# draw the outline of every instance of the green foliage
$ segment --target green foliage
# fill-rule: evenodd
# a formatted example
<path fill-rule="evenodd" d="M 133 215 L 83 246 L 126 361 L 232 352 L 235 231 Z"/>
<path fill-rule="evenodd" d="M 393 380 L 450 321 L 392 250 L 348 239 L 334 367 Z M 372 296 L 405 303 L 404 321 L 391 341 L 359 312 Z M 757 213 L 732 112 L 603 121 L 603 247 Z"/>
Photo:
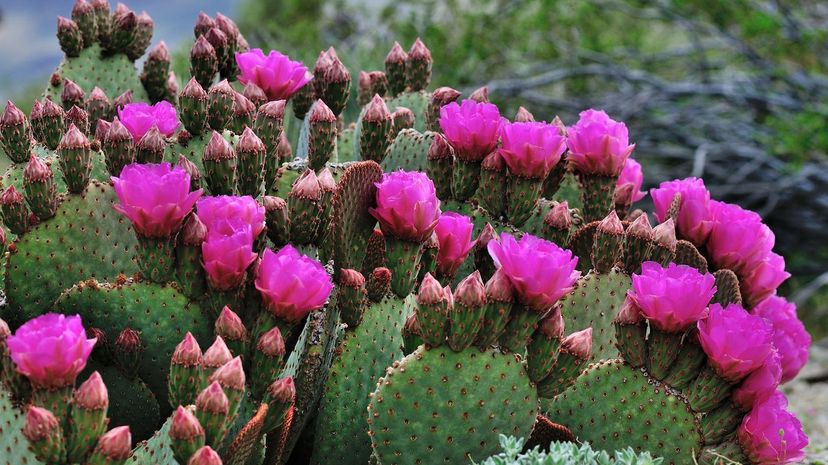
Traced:
<path fill-rule="evenodd" d="M 479 465 L 660 465 L 664 459 L 652 457 L 648 451 L 638 454 L 630 447 L 615 452 L 614 456 L 610 456 L 606 451 L 594 451 L 589 444 L 582 444 L 554 442 L 550 444 L 549 451 L 543 451 L 538 447 L 523 453 L 524 439 L 500 435 L 500 444 L 503 452 L 485 460 Z"/>

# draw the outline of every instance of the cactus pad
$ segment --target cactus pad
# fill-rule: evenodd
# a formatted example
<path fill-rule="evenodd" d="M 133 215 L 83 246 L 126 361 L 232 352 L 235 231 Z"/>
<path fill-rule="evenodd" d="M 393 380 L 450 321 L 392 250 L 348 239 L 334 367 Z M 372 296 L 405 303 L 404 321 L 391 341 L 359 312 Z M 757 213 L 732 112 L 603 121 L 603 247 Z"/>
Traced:
<path fill-rule="evenodd" d="M 55 176 L 55 180 L 58 193 L 66 193 L 67 189 L 59 165 L 56 153 L 37 143 L 34 147 L 34 154 L 51 166 L 53 172 Z M 24 192 L 23 181 L 23 173 L 27 163 L 11 163 L 5 171 L 2 177 L 2 186 L 5 188 L 12 185 L 18 190 Z M 92 170 L 90 174 L 90 178 L 103 182 L 108 182 L 111 175 L 107 172 L 103 153 L 99 151 L 93 153 L 93 157 Z"/>
<path fill-rule="evenodd" d="M 57 301 L 56 308 L 65 314 L 80 314 L 87 326 L 100 328 L 108 335 L 118 335 L 125 327 L 139 331 L 144 351 L 137 370 L 137 376 L 145 382 L 158 400 L 162 415 L 169 414 L 167 378 L 170 358 L 176 346 L 189 330 L 204 348 L 210 343 L 213 323 L 204 316 L 198 304 L 190 301 L 173 286 L 153 283 L 128 281 L 122 284 L 99 283 L 93 279 L 78 284 L 65 292 Z"/>
<path fill-rule="evenodd" d="M 382 169 L 373 161 L 352 163 L 345 171 L 339 182 L 338 187 L 333 199 L 333 206 L 332 229 L 334 249 L 334 259 L 337 268 L 358 268 L 364 257 L 366 246 L 374 228 L 376 221 L 368 212 L 368 208 L 374 204 L 376 188 L 373 184 L 382 178 Z"/>
<path fill-rule="evenodd" d="M 664 457 L 665 464 L 686 464 L 694 462 L 693 454 L 698 454 L 702 446 L 701 432 L 691 411 L 683 400 L 656 384 L 640 371 L 633 369 L 619 360 L 610 360 L 591 365 L 575 384 L 552 400 L 543 402 L 549 418 L 568 427 L 581 441 L 589 442 L 593 447 L 612 451 L 631 446 L 637 451 L 649 451 L 654 455 Z"/>
<path fill-rule="evenodd" d="M 503 433 L 520 437 L 529 435 L 537 415 L 537 394 L 526 373 L 523 364 L 512 354 L 503 354 L 495 350 L 480 351 L 474 347 L 455 353 L 446 347 L 432 348 L 421 347 L 392 366 L 381 380 L 369 404 L 369 424 L 372 446 L 379 462 L 384 465 L 407 464 L 457 464 L 485 458 L 498 450 L 498 436 Z"/>
<path fill-rule="evenodd" d="M 106 57 L 101 56 L 101 48 L 97 43 L 82 50 L 78 57 L 65 57 L 54 73 L 61 79 L 56 87 L 50 84 L 43 94 L 56 102 L 60 102 L 60 97 L 65 79 L 70 79 L 83 89 L 87 97 L 96 86 L 102 89 L 111 100 L 128 90 L 133 90 L 133 101 L 150 101 L 145 91 L 133 62 L 125 54 L 116 54 Z"/>
<path fill-rule="evenodd" d="M 0 465 L 40 465 L 42 464 L 29 449 L 27 439 L 23 436 L 22 431 L 25 416 L 22 410 L 13 405 L 9 392 L 0 384 Z"/>
<path fill-rule="evenodd" d="M 333 362 L 320 405 L 312 463 L 330 463 L 363 465 L 367 462 L 371 452 L 366 413 L 370 393 L 376 389 L 377 381 L 388 366 L 403 355 L 401 329 L 407 315 L 413 312 L 412 302 L 386 296 L 381 302 L 375 303 L 366 309 L 362 323 L 352 330 L 348 330 L 337 349 L 337 357 Z M 349 444 L 346 449 L 342 444 Z"/>
<path fill-rule="evenodd" d="M 171 440 L 169 434 L 172 419 L 168 418 L 163 425 L 150 439 L 141 443 L 134 449 L 132 454 L 126 463 L 129 465 L 179 465 L 174 456 L 171 446 Z"/>
<path fill-rule="evenodd" d="M 421 133 L 415 129 L 405 129 L 399 132 L 399 133 L 388 148 L 386 154 L 381 163 L 382 167 L 385 172 L 389 172 L 401 169 L 408 171 L 418 171 L 425 172 L 427 160 L 428 151 L 434 137 L 434 133 L 430 132 Z"/>
<path fill-rule="evenodd" d="M 94 368 L 98 370 L 108 390 L 114 394 L 110 396 L 110 404 L 108 410 L 108 415 L 111 425 L 115 426 L 129 424 L 133 440 L 142 440 L 151 437 L 157 428 L 161 420 L 158 401 L 145 383 L 138 379 L 128 379 L 114 367 L 108 366 L 99 366 Z"/>
<path fill-rule="evenodd" d="M 593 272 L 583 276 L 576 282 L 575 289 L 561 299 L 561 310 L 565 320 L 565 324 L 567 333 L 572 333 L 589 327 L 593 327 L 593 339 L 592 360 L 598 360 L 618 357 L 618 353 L 613 342 L 615 335 L 612 320 L 620 309 L 625 299 L 627 290 L 631 287 L 630 277 L 614 268 L 610 273 L 604 274 Z"/>
<path fill-rule="evenodd" d="M 422 132 L 426 130 L 426 119 L 425 115 L 431 95 L 430 93 L 423 91 L 417 92 L 405 92 L 400 94 L 393 98 L 389 99 L 386 103 L 389 111 L 393 113 L 398 107 L 402 107 L 410 109 L 415 116 L 414 129 L 417 131 Z"/>
<path fill-rule="evenodd" d="M 110 185 L 92 182 L 83 195 L 68 196 L 59 207 L 55 216 L 49 220 L 36 226 L 16 242 L 16 252 L 8 254 L 6 274 L 6 293 L 9 304 L 2 317 L 14 327 L 48 309 L 64 290 L 85 279 L 113 280 L 121 273 L 131 275 L 137 271 L 133 256 L 137 246 L 130 222 L 111 208 L 116 197 Z"/>
<path fill-rule="evenodd" d="M 349 127 L 339 132 L 337 136 L 337 156 L 336 161 L 340 163 L 359 160 L 354 150 L 355 130 L 353 127 Z"/>

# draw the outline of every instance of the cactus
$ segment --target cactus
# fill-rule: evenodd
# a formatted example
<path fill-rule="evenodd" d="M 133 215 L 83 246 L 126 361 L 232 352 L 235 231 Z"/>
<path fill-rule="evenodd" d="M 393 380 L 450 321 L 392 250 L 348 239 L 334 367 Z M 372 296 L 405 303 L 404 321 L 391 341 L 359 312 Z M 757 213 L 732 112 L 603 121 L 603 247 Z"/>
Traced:
<path fill-rule="evenodd" d="M 524 107 L 512 124 L 490 102 L 486 87 L 458 102 L 460 93 L 448 87 L 431 88 L 431 53 L 418 38 L 407 53 L 396 43 L 385 61 L 385 70 L 359 74 L 359 111 L 347 112 L 352 74 L 331 48 L 321 53 L 313 70 L 277 52 L 248 51 L 245 39 L 227 16 L 201 14 L 195 23 L 190 75 L 180 95 L 163 42 L 151 50 L 140 76 L 132 64 L 149 46 L 151 20 L 120 5 L 111 13 L 105 0 L 77 0 L 70 19 L 60 18 L 58 40 L 67 55 L 29 119 L 10 102 L 0 120 L 0 144 L 13 163 L 3 176 L 2 214 L 6 305 L 0 314 L 0 447 L 5 463 L 479 463 L 499 450 L 501 434 L 529 437 L 532 444 L 552 451 L 549 440 L 589 441 L 597 450 L 630 448 L 664 457 L 664 463 L 704 462 L 722 452 L 744 463 L 770 463 L 765 448 L 741 425 L 761 422 L 759 410 L 771 408 L 784 431 L 789 459 L 803 448 L 801 432 L 756 366 L 777 360 L 789 380 L 804 363 L 808 338 L 785 302 L 767 298 L 787 275 L 770 233 L 754 214 L 710 199 L 700 180 L 677 180 L 652 190 L 657 224 L 635 206 L 641 183 L 624 125 L 593 109 L 582 114 L 580 122 L 566 129 L 561 122 L 541 123 Z M 15 340 L 43 319 L 80 318 L 88 336 L 78 354 L 56 346 L 53 359 L 16 357 L 27 348 Z M 683 282 L 681 296 L 647 294 L 643 281 Z M 46 378 L 32 364 L 66 363 L 74 368 Z M 738 333 L 736 349 L 711 342 L 720 329 Z M 616 462 L 634 461 L 633 451 L 616 456 Z M 106 386 L 108 403 L 93 402 Z M 750 354 L 727 353 L 752 344 Z M 288 104 L 301 123 L 285 117 Z"/>

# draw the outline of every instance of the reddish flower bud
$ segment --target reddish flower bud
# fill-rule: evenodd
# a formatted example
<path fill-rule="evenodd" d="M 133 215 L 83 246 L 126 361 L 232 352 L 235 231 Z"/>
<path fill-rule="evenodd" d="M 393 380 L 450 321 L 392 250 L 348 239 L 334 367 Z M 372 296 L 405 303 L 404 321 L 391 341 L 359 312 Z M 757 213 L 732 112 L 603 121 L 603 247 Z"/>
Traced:
<path fill-rule="evenodd" d="M 482 306 L 486 301 L 485 289 L 479 271 L 475 271 L 460 282 L 455 290 L 454 297 L 457 303 L 465 307 L 474 308 Z"/>
<path fill-rule="evenodd" d="M 207 412 L 213 414 L 217 414 L 226 415 L 229 411 L 229 400 L 222 387 L 218 381 L 214 381 L 197 396 L 195 403 L 197 410 Z"/>
<path fill-rule="evenodd" d="M 557 338 L 559 339 L 563 337 L 565 329 L 565 324 L 561 312 L 560 307 L 555 307 L 547 316 L 543 318 L 539 324 L 538 329 L 542 334 L 550 338 Z"/>
<path fill-rule="evenodd" d="M 285 344 L 278 326 L 274 326 L 273 328 L 261 336 L 257 342 L 256 349 L 269 357 L 281 357 L 286 353 Z"/>
<path fill-rule="evenodd" d="M 236 341 L 245 339 L 247 336 L 247 330 L 244 325 L 239 316 L 231 310 L 228 306 L 224 306 L 220 314 L 215 323 L 215 330 L 218 335 L 226 339 Z"/>
<path fill-rule="evenodd" d="M 223 387 L 237 391 L 243 391 L 245 388 L 245 374 L 242 367 L 241 359 L 240 357 L 236 357 L 231 360 L 216 370 L 210 377 L 209 381 L 218 381 Z"/>
<path fill-rule="evenodd" d="M 232 354 L 221 336 L 217 336 L 213 343 L 204 354 L 203 361 L 203 366 L 210 368 L 219 368 L 230 362 L 233 358 Z"/>
<path fill-rule="evenodd" d="M 204 429 L 195 416 L 186 408 L 182 406 L 178 406 L 172 417 L 169 433 L 170 437 L 174 440 L 183 441 L 188 441 L 205 434 Z"/>
<path fill-rule="evenodd" d="M 571 334 L 562 340 L 561 349 L 580 359 L 587 359 L 591 356 L 592 342 L 592 329 L 591 327 L 584 330 Z"/>
<path fill-rule="evenodd" d="M 108 391 L 99 373 L 96 370 L 91 376 L 74 391 L 73 397 L 74 407 L 86 410 L 102 410 L 108 408 Z"/>

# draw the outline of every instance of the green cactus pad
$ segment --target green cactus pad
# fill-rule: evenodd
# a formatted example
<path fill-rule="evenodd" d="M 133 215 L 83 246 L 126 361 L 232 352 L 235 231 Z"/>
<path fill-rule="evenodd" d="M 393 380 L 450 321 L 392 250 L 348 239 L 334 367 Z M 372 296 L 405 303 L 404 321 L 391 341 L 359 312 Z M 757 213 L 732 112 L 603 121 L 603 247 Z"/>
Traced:
<path fill-rule="evenodd" d="M 592 360 L 598 360 L 618 357 L 618 352 L 614 345 L 615 331 L 612 324 L 612 320 L 620 309 L 625 299 L 627 290 L 631 287 L 630 277 L 614 268 L 610 273 L 604 274 L 592 271 L 578 280 L 573 291 L 561 299 L 561 311 L 565 321 L 566 332 L 570 334 L 588 327 L 593 327 Z"/>
<path fill-rule="evenodd" d="M 141 379 L 128 379 L 114 367 L 108 366 L 99 366 L 94 369 L 98 370 L 110 394 L 109 401 L 108 415 L 111 426 L 130 425 L 130 430 L 134 441 L 140 441 L 151 437 L 154 433 L 161 421 L 160 408 L 155 396 Z"/>
<path fill-rule="evenodd" d="M 126 328 L 139 331 L 144 351 L 137 370 L 137 376 L 145 382 L 156 397 L 163 417 L 171 411 L 168 401 L 167 376 L 171 357 L 176 346 L 189 330 L 202 347 L 208 347 L 211 340 L 213 323 L 202 312 L 198 304 L 190 301 L 173 286 L 154 283 L 128 281 L 123 284 L 108 284 L 90 280 L 78 284 L 62 294 L 54 306 L 58 311 L 68 314 L 80 314 L 86 326 L 99 328 L 112 338 Z"/>
<path fill-rule="evenodd" d="M 429 92 L 423 91 L 417 92 L 404 92 L 391 99 L 387 100 L 387 106 L 390 112 L 394 112 L 399 107 L 404 107 L 410 109 L 415 116 L 414 129 L 419 132 L 424 132 L 426 129 L 426 119 L 425 115 L 431 95 Z"/>
<path fill-rule="evenodd" d="M 171 445 L 171 440 L 169 434 L 172 419 L 168 418 L 164 423 L 162 427 L 148 440 L 138 444 L 127 461 L 126 465 L 181 465 L 175 460 Z"/>
<path fill-rule="evenodd" d="M 44 92 L 45 96 L 56 102 L 60 102 L 60 96 L 63 89 L 63 79 L 70 79 L 80 86 L 88 97 L 94 87 L 100 87 L 108 97 L 111 100 L 128 90 L 133 90 L 133 102 L 150 101 L 140 80 L 139 75 L 133 62 L 125 54 L 115 54 L 104 58 L 101 54 L 101 48 L 97 43 L 82 50 L 78 57 L 65 57 L 54 73 L 61 78 L 57 86 L 48 85 Z"/>
<path fill-rule="evenodd" d="M 303 119 L 299 131 L 299 135 L 294 156 L 298 158 L 306 160 L 308 156 L 310 131 L 310 123 L 309 119 L 313 111 L 316 104 L 315 102 Z M 335 145 L 329 161 L 333 161 L 338 160 L 338 139 Z"/>
<path fill-rule="evenodd" d="M 381 379 L 368 407 L 370 436 L 374 452 L 382 465 L 409 464 L 459 464 L 484 458 L 498 451 L 498 435 L 505 434 L 521 437 L 530 435 L 537 413 L 537 392 L 529 380 L 522 363 L 512 354 L 503 354 L 496 350 L 481 351 L 473 347 L 456 353 L 446 347 L 432 348 L 421 347 L 389 368 L 385 377 Z"/>
<path fill-rule="evenodd" d="M 414 309 L 410 298 L 404 301 L 394 297 L 387 297 L 380 302 L 375 303 L 366 309 L 362 322 L 357 328 L 347 330 L 344 338 L 337 348 L 337 357 L 332 364 L 321 402 L 318 415 L 312 464 L 325 464 L 329 463 L 365 465 L 371 453 L 366 411 L 370 394 L 376 389 L 377 381 L 394 361 L 403 356 L 401 330 L 405 319 Z"/>
<path fill-rule="evenodd" d="M 34 154 L 51 166 L 54 173 L 58 193 L 67 193 L 66 185 L 62 175 L 56 153 L 42 145 L 38 144 L 34 146 Z M 5 188 L 12 185 L 21 192 L 24 192 L 23 187 L 23 173 L 27 163 L 11 163 L 5 171 L 2 177 L 2 187 Z M 110 175 L 106 169 L 103 153 L 99 151 L 93 154 L 93 164 L 90 179 L 106 182 L 110 181 Z"/>
<path fill-rule="evenodd" d="M 352 164 L 345 171 L 338 184 L 338 188 L 333 199 L 332 228 L 332 243 L 334 247 L 334 259 L 337 268 L 351 268 L 356 269 L 363 260 L 367 243 L 372 233 L 376 221 L 370 214 L 368 210 L 370 206 L 374 205 L 376 188 L 373 183 L 380 181 L 382 174 L 381 168 L 374 161 L 365 161 Z"/>
<path fill-rule="evenodd" d="M 337 140 L 337 157 L 335 161 L 340 163 L 359 160 L 354 150 L 355 131 L 354 127 L 348 127 L 338 133 Z"/>
<path fill-rule="evenodd" d="M 588 442 L 595 448 L 613 451 L 630 446 L 639 452 L 648 451 L 654 455 L 664 457 L 664 464 L 693 464 L 693 454 L 698 454 L 702 446 L 701 432 L 690 409 L 682 400 L 655 383 L 639 370 L 633 369 L 619 360 L 608 360 L 590 366 L 574 385 L 553 399 L 542 403 L 547 416 L 553 421 L 568 427 L 581 441 Z"/>
<path fill-rule="evenodd" d="M 435 133 L 429 132 L 421 133 L 415 129 L 403 129 L 396 137 L 388 148 L 386 154 L 381 163 L 382 168 L 386 173 L 400 169 L 407 171 L 418 171 L 425 172 L 427 163 L 427 155 Z"/>
<path fill-rule="evenodd" d="M 570 208 L 573 209 L 577 208 L 579 210 L 583 208 L 581 196 L 581 188 L 575 176 L 571 172 L 567 172 L 564 176 L 556 193 L 548 200 L 563 201 L 567 201 Z"/>
<path fill-rule="evenodd" d="M 138 272 L 133 257 L 137 246 L 135 236 L 128 220 L 111 207 L 117 201 L 112 188 L 107 184 L 92 182 L 83 195 L 72 195 L 65 198 L 53 218 L 36 226 L 16 242 L 16 252 L 8 254 L 6 272 L 6 293 L 9 305 L 3 310 L 3 317 L 13 328 L 47 310 L 64 290 L 85 279 L 114 280 L 120 272 L 129 275 Z"/>
<path fill-rule="evenodd" d="M 22 431 L 25 416 L 24 412 L 12 404 L 9 392 L 0 384 L 0 465 L 40 465 L 44 462 L 39 461 L 28 448 L 28 440 L 23 436 Z"/>

